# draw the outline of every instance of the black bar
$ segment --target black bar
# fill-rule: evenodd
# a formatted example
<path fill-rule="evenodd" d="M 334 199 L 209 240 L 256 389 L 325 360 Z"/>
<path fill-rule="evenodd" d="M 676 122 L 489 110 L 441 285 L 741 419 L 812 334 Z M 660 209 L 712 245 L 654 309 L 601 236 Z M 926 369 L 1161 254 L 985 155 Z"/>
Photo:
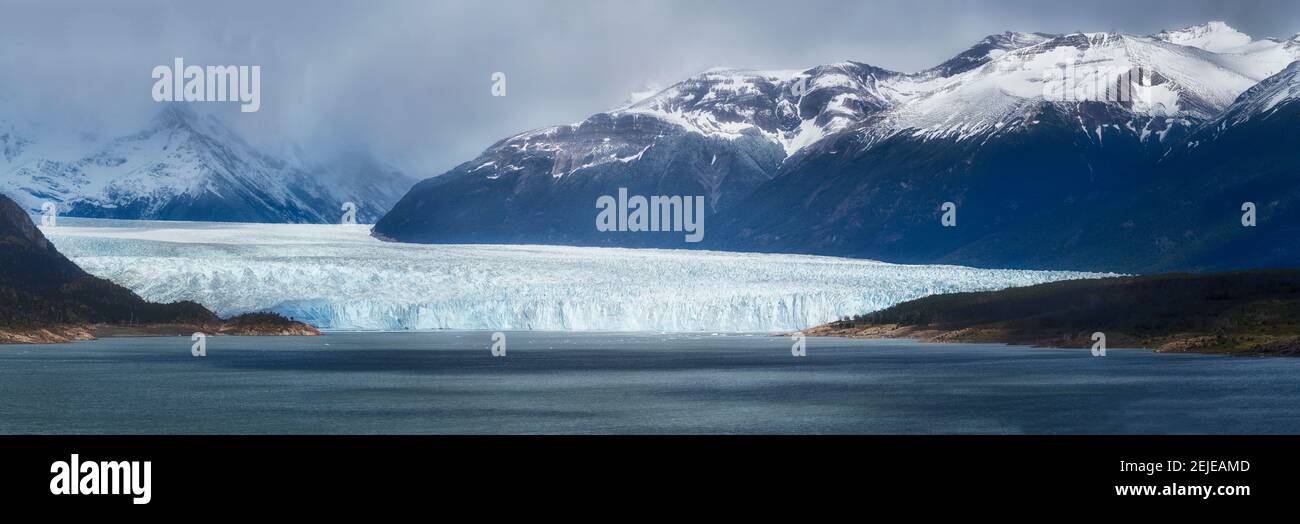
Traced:
<path fill-rule="evenodd" d="M 774 510 L 802 505 L 813 499 L 832 505 L 910 506 L 943 502 L 1084 504 L 1089 507 L 1134 506 L 1177 509 L 1253 507 L 1284 503 L 1295 494 L 1298 437 L 1240 436 L 636 436 L 493 436 L 0 436 L 0 459 L 4 464 L 0 498 L 6 506 L 72 507 L 152 512 L 219 504 L 225 508 L 319 504 L 366 507 L 492 508 L 504 502 L 554 505 L 559 501 L 597 498 L 605 503 L 644 504 L 697 502 L 715 504 L 729 492 Z M 150 503 L 135 506 L 130 495 L 53 495 L 51 465 L 76 453 L 81 461 L 151 461 Z M 1250 495 L 1117 496 L 1116 485 L 1248 487 Z M 1120 463 L 1144 464 L 1182 462 L 1183 472 L 1123 472 Z M 1196 461 L 1215 461 L 1216 467 L 1248 468 L 1243 471 L 1194 472 Z"/>

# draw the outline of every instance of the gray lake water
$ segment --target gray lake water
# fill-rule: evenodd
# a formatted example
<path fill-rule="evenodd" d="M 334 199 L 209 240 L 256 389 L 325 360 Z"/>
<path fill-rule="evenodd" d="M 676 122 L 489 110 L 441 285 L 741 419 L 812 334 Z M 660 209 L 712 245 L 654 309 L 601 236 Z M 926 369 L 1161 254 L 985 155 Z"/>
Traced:
<path fill-rule="evenodd" d="M 758 335 L 509 332 L 507 357 L 490 356 L 490 332 L 445 331 L 413 333 L 332 333 L 319 337 L 208 337 L 206 358 L 190 356 L 190 338 L 124 338 L 48 346 L 0 346 L 0 433 L 184 434 L 275 433 L 1002 433 L 1300 433 L 1300 359 L 1167 355 L 1112 348 L 1104 358 L 1093 358 L 1087 349 L 1041 349 L 995 345 L 944 345 L 897 341 L 808 338 L 806 357 L 791 357 L 789 338 Z"/>

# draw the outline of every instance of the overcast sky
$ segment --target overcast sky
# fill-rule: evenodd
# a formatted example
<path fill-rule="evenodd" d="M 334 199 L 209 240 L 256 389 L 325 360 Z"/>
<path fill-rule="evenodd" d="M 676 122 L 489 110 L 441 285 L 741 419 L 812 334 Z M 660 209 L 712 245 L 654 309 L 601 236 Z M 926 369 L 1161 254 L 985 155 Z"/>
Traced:
<path fill-rule="evenodd" d="M 132 128 L 160 108 L 150 97 L 151 69 L 179 57 L 194 65 L 261 65 L 262 105 L 258 113 L 240 113 L 237 105 L 198 104 L 262 144 L 296 141 L 318 148 L 346 142 L 366 143 L 420 177 L 431 176 L 472 157 L 499 138 L 544 125 L 575 122 L 616 105 L 647 85 L 665 86 L 713 66 L 793 69 L 850 59 L 900 71 L 916 71 L 944 61 L 989 34 L 1010 30 L 1052 32 L 1117 30 L 1141 35 L 1219 19 L 1255 37 L 1292 35 L 1300 31 L 1300 3 L 1295 1 L 1093 0 L 1085 2 L 1003 1 L 628 0 L 592 1 L 572 0 L 270 1 L 116 1 L 0 0 L 0 95 L 9 94 L 8 110 L 46 121 L 100 128 L 111 134 Z M 507 73 L 507 97 L 490 96 L 491 76 L 496 70 Z"/>

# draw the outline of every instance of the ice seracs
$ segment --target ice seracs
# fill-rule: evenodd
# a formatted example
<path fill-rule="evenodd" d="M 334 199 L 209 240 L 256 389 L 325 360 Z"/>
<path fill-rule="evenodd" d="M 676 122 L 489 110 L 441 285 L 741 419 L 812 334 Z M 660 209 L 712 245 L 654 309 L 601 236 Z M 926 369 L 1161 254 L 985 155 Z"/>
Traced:
<path fill-rule="evenodd" d="M 758 332 L 801 329 L 838 318 L 849 312 L 866 312 L 928 294 L 999 288 L 1096 275 L 1073 272 L 988 270 L 951 266 L 912 266 L 828 257 L 674 250 L 482 245 L 428 245 L 383 243 L 368 236 L 366 226 L 223 224 L 150 222 L 110 227 L 81 227 L 74 221 L 44 230 L 58 249 L 92 274 L 110 279 L 153 301 L 194 300 L 223 315 L 267 309 L 327 329 L 485 329 Z"/>

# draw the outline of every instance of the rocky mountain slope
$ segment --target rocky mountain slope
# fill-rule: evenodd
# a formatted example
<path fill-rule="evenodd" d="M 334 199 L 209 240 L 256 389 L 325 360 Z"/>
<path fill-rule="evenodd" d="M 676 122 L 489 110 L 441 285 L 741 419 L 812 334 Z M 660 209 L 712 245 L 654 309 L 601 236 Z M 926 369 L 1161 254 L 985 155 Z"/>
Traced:
<path fill-rule="evenodd" d="M 374 227 L 377 237 L 416 242 L 510 242 L 703 248 L 833 254 L 903 262 L 946 262 L 984 266 L 1136 271 L 1251 266 L 1266 260 L 1231 256 L 1232 236 L 1243 232 L 1219 227 L 1237 223 L 1238 194 L 1207 194 L 1200 201 L 1219 200 L 1226 212 L 1204 212 L 1205 241 L 1191 244 L 1166 220 L 1138 221 L 1146 210 L 1158 216 L 1176 216 L 1157 195 L 1167 180 L 1182 179 L 1185 187 L 1214 188 L 1213 176 L 1195 159 L 1208 154 L 1225 161 L 1241 160 L 1237 143 L 1195 139 L 1255 98 L 1300 54 L 1300 40 L 1252 39 L 1219 22 L 1148 36 L 1108 33 L 992 35 L 943 64 L 917 73 L 898 73 L 854 61 L 794 71 L 706 71 L 638 102 L 573 124 L 527 132 L 496 143 L 476 159 L 417 185 Z M 705 242 L 685 245 L 680 234 L 597 231 L 594 200 L 621 187 L 640 195 L 704 195 L 708 203 Z M 1296 156 L 1281 137 L 1275 148 L 1259 148 L 1251 163 L 1283 166 Z M 940 226 L 940 205 L 952 201 L 958 209 L 957 227 Z M 1300 262 L 1288 247 L 1266 262 Z M 1132 252 L 1107 253 L 1122 244 Z"/>
<path fill-rule="evenodd" d="M 255 315 L 224 320 L 194 301 L 163 304 L 147 302 L 132 292 L 107 280 L 90 275 L 58 252 L 34 224 L 26 212 L 12 200 L 0 194 L 0 343 L 30 342 L 55 342 L 93 338 L 96 333 L 107 331 L 117 334 L 156 334 L 189 335 L 197 330 L 212 334 L 235 332 L 241 334 L 317 334 L 315 328 L 274 315 Z"/>

